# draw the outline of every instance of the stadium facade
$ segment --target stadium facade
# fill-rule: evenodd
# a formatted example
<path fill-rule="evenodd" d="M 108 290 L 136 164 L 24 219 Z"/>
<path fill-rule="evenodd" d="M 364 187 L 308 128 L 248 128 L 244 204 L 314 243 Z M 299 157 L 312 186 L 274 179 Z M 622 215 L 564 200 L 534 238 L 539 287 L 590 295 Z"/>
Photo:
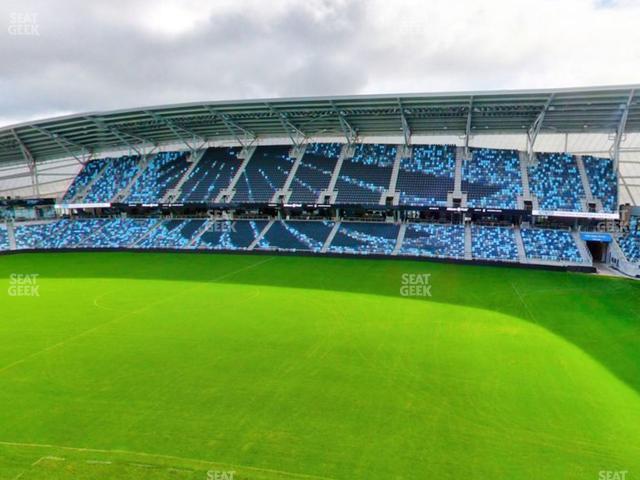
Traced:
<path fill-rule="evenodd" d="M 6 251 L 70 248 L 108 248 L 306 252 L 316 254 L 402 256 L 559 267 L 592 270 L 594 263 L 607 263 L 629 275 L 640 276 L 640 234 L 635 214 L 640 198 L 640 99 L 635 95 L 640 86 L 597 88 L 311 98 L 194 103 L 81 114 L 0 128 L 0 196 L 4 198 L 5 225 L 0 228 L 0 248 Z"/>

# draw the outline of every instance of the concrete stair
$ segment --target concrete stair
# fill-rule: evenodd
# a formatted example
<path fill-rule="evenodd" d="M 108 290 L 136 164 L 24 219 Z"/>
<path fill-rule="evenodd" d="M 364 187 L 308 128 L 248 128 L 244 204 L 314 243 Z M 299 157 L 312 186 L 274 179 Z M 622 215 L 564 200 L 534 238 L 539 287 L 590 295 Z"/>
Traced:
<path fill-rule="evenodd" d="M 396 192 L 396 188 L 400 165 L 402 158 L 406 158 L 411 155 L 411 148 L 404 145 L 399 145 L 397 151 L 388 188 L 382 195 L 379 204 L 385 206 L 387 197 L 393 197 L 393 205 L 399 205 L 400 196 L 399 192 Z"/>
<path fill-rule="evenodd" d="M 124 189 L 119 192 L 112 198 L 111 202 L 115 203 L 124 201 L 128 196 L 130 192 L 132 187 L 137 181 L 146 169 L 151 159 L 156 156 L 157 152 L 155 153 L 145 154 L 138 165 L 138 171 Z"/>
<path fill-rule="evenodd" d="M 393 252 L 390 254 L 393 256 L 397 256 L 402 246 L 407 227 L 407 224 L 403 223 L 400 227 L 395 246 Z"/>
<path fill-rule="evenodd" d="M 292 183 L 306 150 L 307 144 L 292 148 L 290 155 L 295 158 L 293 165 L 282 188 L 276 191 L 271 199 L 271 203 L 277 203 L 279 198 L 283 195 L 285 204 L 287 202 L 292 193 L 290 189 Z"/>
<path fill-rule="evenodd" d="M 202 149 L 192 153 L 187 161 L 191 164 L 187 170 L 182 176 L 176 185 L 171 189 L 166 192 L 161 201 L 161 203 L 169 203 L 175 200 L 180 198 L 182 192 L 181 191 L 183 186 L 204 155 L 207 149 Z"/>
<path fill-rule="evenodd" d="M 244 147 L 238 156 L 238 157 L 244 159 L 238 170 L 231 181 L 228 187 L 222 190 L 218 195 L 215 200 L 216 203 L 222 203 L 222 199 L 226 197 L 227 203 L 230 202 L 235 194 L 235 187 L 245 170 L 248 164 L 256 149 L 256 146 Z"/>
<path fill-rule="evenodd" d="M 515 238 L 518 255 L 518 261 L 521 263 L 528 263 L 528 261 L 525 250 L 521 232 L 520 226 L 515 226 L 514 229 Z"/>
<path fill-rule="evenodd" d="M 324 198 L 328 195 L 330 195 L 331 204 L 335 202 L 337 196 L 337 192 L 335 190 L 335 186 L 339 177 L 339 173 L 342 167 L 344 160 L 353 156 L 353 147 L 351 147 L 347 144 L 344 144 L 338 159 L 334 168 L 330 182 L 326 190 L 322 191 L 318 199 L 318 203 L 324 203 Z"/>
<path fill-rule="evenodd" d="M 325 241 L 321 250 L 321 253 L 325 253 L 328 251 L 329 247 L 340 227 L 341 223 L 340 221 L 337 221 L 334 225 L 326 240 Z"/>
<path fill-rule="evenodd" d="M 249 246 L 248 249 L 251 252 L 275 222 L 275 220 L 270 220 L 269 222 L 263 229 L 260 233 Z"/>
<path fill-rule="evenodd" d="M 465 260 L 472 260 L 472 234 L 471 225 L 468 221 L 465 225 L 465 229 L 464 250 L 464 256 Z"/>
<path fill-rule="evenodd" d="M 81 192 L 77 192 L 76 195 L 67 203 L 82 203 L 87 194 L 88 194 L 95 183 L 101 178 L 109 163 L 107 160 L 100 170 L 95 176 L 85 187 Z"/>
<path fill-rule="evenodd" d="M 589 266 L 593 265 L 593 259 L 591 254 L 586 244 L 582 239 L 579 231 L 572 231 L 572 235 L 574 239 L 579 251 L 584 264 L 589 265 Z"/>
<path fill-rule="evenodd" d="M 163 219 L 158 219 L 158 221 L 150 227 L 144 235 L 143 235 L 137 240 L 131 244 L 126 247 L 132 248 L 138 246 L 142 241 L 150 236 L 152 232 L 156 230 L 163 222 Z"/>

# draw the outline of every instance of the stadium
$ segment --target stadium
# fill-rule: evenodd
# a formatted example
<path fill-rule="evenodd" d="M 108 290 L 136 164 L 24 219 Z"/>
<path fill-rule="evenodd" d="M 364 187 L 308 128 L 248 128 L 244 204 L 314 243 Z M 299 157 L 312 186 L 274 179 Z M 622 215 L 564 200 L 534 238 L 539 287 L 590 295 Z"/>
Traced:
<path fill-rule="evenodd" d="M 640 471 L 640 228 L 640 85 L 585 88 L 320 97 L 187 103 L 69 115 L 0 127 L 0 274 L 8 280 L 8 294 L 0 299 L 3 322 L 0 364 L 0 479 L 132 478 L 139 479 L 556 478 L 634 478 Z"/>

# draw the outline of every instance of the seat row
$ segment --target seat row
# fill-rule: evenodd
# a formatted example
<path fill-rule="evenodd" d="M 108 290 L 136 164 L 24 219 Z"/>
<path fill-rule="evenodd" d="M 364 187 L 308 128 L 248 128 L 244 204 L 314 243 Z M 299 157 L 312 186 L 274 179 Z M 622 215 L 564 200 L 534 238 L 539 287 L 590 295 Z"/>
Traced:
<path fill-rule="evenodd" d="M 391 189 L 401 205 L 418 207 L 447 206 L 449 194 L 455 190 L 457 147 L 450 145 L 414 145 L 409 156 L 400 156 L 396 144 L 358 144 L 348 155 L 346 147 L 338 143 L 312 143 L 307 146 L 290 180 L 289 175 L 297 161 L 288 145 L 258 146 L 245 164 L 238 147 L 209 148 L 184 180 L 176 201 L 191 203 L 214 203 L 222 191 L 230 188 L 233 192 L 227 199 L 233 203 L 270 203 L 284 186 L 288 185 L 288 201 L 294 203 L 322 203 L 321 194 L 331 188 L 335 204 L 377 205 L 385 201 L 384 195 Z M 160 202 L 189 170 L 188 154 L 184 152 L 161 152 L 144 162 L 136 156 L 96 160 L 88 163 L 73 181 L 64 197 L 64 201 L 149 203 Z M 480 148 L 472 148 L 470 156 L 460 163 L 460 192 L 466 195 L 468 207 L 516 209 L 523 192 L 523 172 L 518 151 Z M 531 193 L 537 197 L 541 210 L 583 211 L 586 197 L 577 157 L 565 154 L 536 154 L 536 161 L 526 169 Z M 586 156 L 582 160 L 593 197 L 600 200 L 605 211 L 612 212 L 617 209 L 617 178 L 611 160 Z M 396 180 L 392 186 L 395 170 Z"/>
<path fill-rule="evenodd" d="M 434 258 L 471 259 L 513 262 L 520 261 L 516 232 L 513 228 L 475 225 L 467 229 L 463 225 L 428 223 L 412 223 L 406 224 L 370 222 L 336 222 L 329 220 L 232 220 L 127 218 L 61 220 L 51 222 L 15 224 L 16 249 L 99 248 L 175 249 L 253 250 L 325 252 L 340 254 L 425 256 Z M 527 259 L 571 263 L 583 263 L 576 240 L 570 231 L 532 228 L 522 228 L 523 249 Z M 0 248 L 9 248 L 5 228 L 0 228 Z"/>

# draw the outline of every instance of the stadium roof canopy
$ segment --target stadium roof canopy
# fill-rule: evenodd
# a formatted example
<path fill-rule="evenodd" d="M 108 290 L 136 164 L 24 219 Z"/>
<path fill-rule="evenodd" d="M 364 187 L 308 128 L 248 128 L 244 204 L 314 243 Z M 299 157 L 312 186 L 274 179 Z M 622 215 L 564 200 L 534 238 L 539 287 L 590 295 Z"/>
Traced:
<path fill-rule="evenodd" d="M 403 135 L 406 141 L 411 135 L 450 134 L 468 135 L 506 133 L 528 133 L 531 137 L 541 132 L 566 133 L 618 133 L 640 131 L 640 85 L 560 89 L 347 96 L 201 102 L 78 114 L 23 123 L 0 128 L 0 163 L 33 162 L 73 156 L 78 157 L 121 148 L 139 149 L 145 146 L 183 142 L 194 147 L 205 142 L 234 139 L 245 143 L 260 138 L 289 136 L 293 141 L 307 137 L 344 136 L 351 140 L 361 136 Z"/>

